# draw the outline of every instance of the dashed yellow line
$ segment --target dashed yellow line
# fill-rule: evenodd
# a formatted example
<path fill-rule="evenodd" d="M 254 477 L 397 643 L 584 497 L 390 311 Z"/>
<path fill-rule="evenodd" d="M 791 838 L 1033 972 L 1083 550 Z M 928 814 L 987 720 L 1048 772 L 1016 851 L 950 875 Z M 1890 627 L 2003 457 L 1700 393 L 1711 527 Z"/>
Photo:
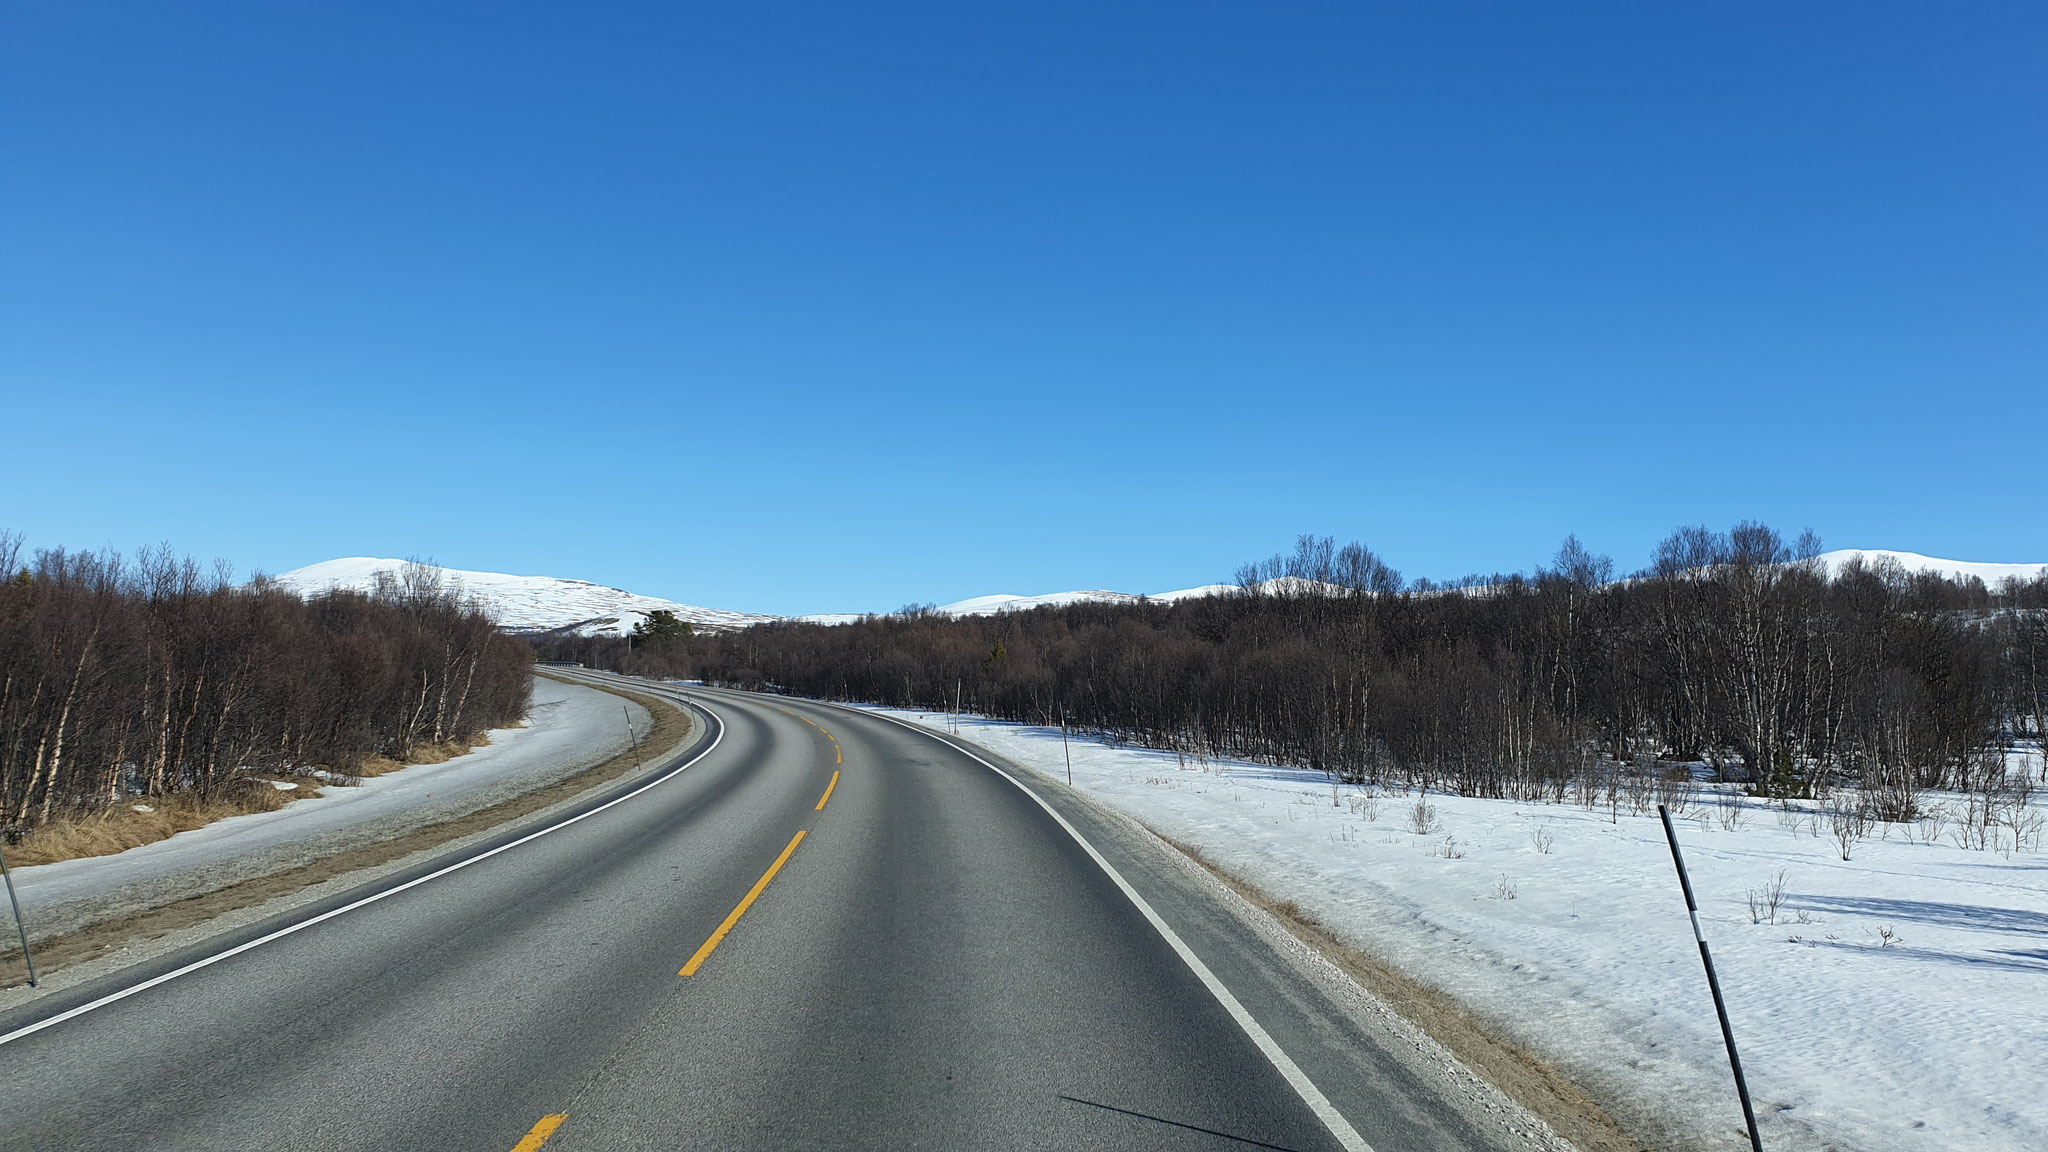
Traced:
<path fill-rule="evenodd" d="M 538 1152 L 556 1130 L 567 1118 L 567 1114 L 552 1114 L 542 1117 L 513 1148 L 511 1152 Z"/>
<path fill-rule="evenodd" d="M 698 971 L 787 862 L 809 830 L 797 832 L 779 856 L 752 888 L 678 973 L 683 977 L 692 976 Z M 545 1117 L 513 1152 L 535 1152 L 566 1116 Z M 808 717 L 777 705 L 777 709 L 814 727 L 834 744 L 836 765 L 844 765 L 844 750 L 829 731 Z M 840 771 L 836 769 L 814 810 L 822 812 L 835 790 L 840 778 Z"/>
<path fill-rule="evenodd" d="M 806 835 L 806 831 L 798 831 L 781 854 L 713 934 L 705 942 L 680 971 L 679 975 L 685 977 L 692 976 L 709 957 L 783 866 Z"/>

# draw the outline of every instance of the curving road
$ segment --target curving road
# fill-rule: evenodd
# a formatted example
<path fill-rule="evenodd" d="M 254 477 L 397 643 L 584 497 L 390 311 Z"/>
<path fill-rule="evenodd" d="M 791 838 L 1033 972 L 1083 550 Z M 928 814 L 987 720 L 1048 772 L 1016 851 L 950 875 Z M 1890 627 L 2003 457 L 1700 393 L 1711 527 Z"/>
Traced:
<path fill-rule="evenodd" d="M 1498 1147 L 1502 1138 L 1289 963 L 1165 855 L 1057 787 L 1012 775 L 940 737 L 869 715 L 810 702 L 662 687 L 700 712 L 699 734 L 668 761 L 569 814 L 352 892 L 0 1015 L 0 1149 L 474 1149 L 879 1148 L 1472 1149 Z"/>

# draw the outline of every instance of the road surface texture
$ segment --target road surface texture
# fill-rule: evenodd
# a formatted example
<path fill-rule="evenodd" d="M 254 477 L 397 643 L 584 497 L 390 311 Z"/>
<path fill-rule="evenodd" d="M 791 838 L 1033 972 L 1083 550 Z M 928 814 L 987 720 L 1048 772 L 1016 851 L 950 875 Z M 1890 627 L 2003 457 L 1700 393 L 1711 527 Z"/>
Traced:
<path fill-rule="evenodd" d="M 575 1150 L 704 1148 L 1460 1149 L 1541 1147 L 1524 1117 L 1312 979 L 1143 835 L 1073 797 L 1017 780 L 937 736 L 814 702 L 665 687 L 700 711 L 699 734 L 664 763 L 544 825 L 508 830 L 493 841 L 0 1014 L 0 1148 L 18 1149 Z"/>

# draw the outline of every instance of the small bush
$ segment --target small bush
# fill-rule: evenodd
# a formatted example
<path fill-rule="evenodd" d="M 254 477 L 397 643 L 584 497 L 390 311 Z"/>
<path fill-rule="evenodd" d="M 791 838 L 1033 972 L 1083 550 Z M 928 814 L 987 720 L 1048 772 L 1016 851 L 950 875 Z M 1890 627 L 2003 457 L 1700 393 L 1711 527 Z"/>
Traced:
<path fill-rule="evenodd" d="M 1747 893 L 1748 905 L 1752 924 L 1766 923 L 1776 925 L 1779 908 L 1785 895 L 1786 875 L 1782 869 L 1761 888 L 1749 889 Z"/>
<path fill-rule="evenodd" d="M 1353 795 L 1351 799 L 1351 809 L 1355 815 L 1359 815 L 1369 822 L 1376 822 L 1380 811 L 1380 797 L 1375 791 L 1369 791 Z"/>

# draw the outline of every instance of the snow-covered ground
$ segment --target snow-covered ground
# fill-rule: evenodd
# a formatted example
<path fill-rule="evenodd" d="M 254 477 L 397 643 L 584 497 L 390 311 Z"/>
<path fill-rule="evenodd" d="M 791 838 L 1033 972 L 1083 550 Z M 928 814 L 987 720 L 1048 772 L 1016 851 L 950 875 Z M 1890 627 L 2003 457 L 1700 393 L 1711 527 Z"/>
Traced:
<path fill-rule="evenodd" d="M 14 884 L 33 935 L 58 935 L 107 918 L 169 903 L 462 815 L 547 785 L 628 747 L 627 715 L 643 737 L 652 727 L 645 708 L 596 689 L 536 677 L 526 727 L 491 731 L 489 744 L 439 764 L 410 766 L 351 786 L 330 786 L 276 811 L 237 816 L 116 854 L 13 869 Z"/>
<path fill-rule="evenodd" d="M 664 609 L 699 627 L 734 628 L 776 619 L 770 616 L 689 605 L 579 580 L 449 569 L 440 569 L 445 579 L 482 601 L 500 626 L 510 631 L 527 632 L 572 628 L 587 635 L 625 635 L 651 612 Z M 381 572 L 399 572 L 405 561 L 354 556 L 318 563 L 272 577 L 278 585 L 306 597 L 334 588 L 368 592 Z"/>
<path fill-rule="evenodd" d="M 1412 830 L 1417 796 L 1336 790 L 1319 775 L 1235 762 L 1199 766 L 1168 753 L 1076 738 L 1072 746 L 1075 784 L 1280 898 L 1293 900 L 1342 934 L 1455 996 L 1482 1017 L 1595 1089 L 1619 1116 L 1659 1147 L 1745 1148 L 1740 1113 L 1667 846 L 1656 814 L 1428 795 L 1436 831 Z M 1898 825 L 1853 845 L 1845 863 L 1825 823 L 1750 801 L 1730 829 L 1716 801 L 1703 794 L 1677 824 L 1757 1104 L 1765 1146 L 1776 1152 L 1801 1149 L 2022 1152 L 2048 1148 L 2048 853 L 1969 850 Z M 1059 730 L 967 719 L 961 734 L 1021 763 L 1065 779 Z M 1785 896 L 1774 917 L 1753 924 L 1747 898 L 1783 872 Z M 942 729 L 944 717 L 896 711 L 901 718 Z"/>

